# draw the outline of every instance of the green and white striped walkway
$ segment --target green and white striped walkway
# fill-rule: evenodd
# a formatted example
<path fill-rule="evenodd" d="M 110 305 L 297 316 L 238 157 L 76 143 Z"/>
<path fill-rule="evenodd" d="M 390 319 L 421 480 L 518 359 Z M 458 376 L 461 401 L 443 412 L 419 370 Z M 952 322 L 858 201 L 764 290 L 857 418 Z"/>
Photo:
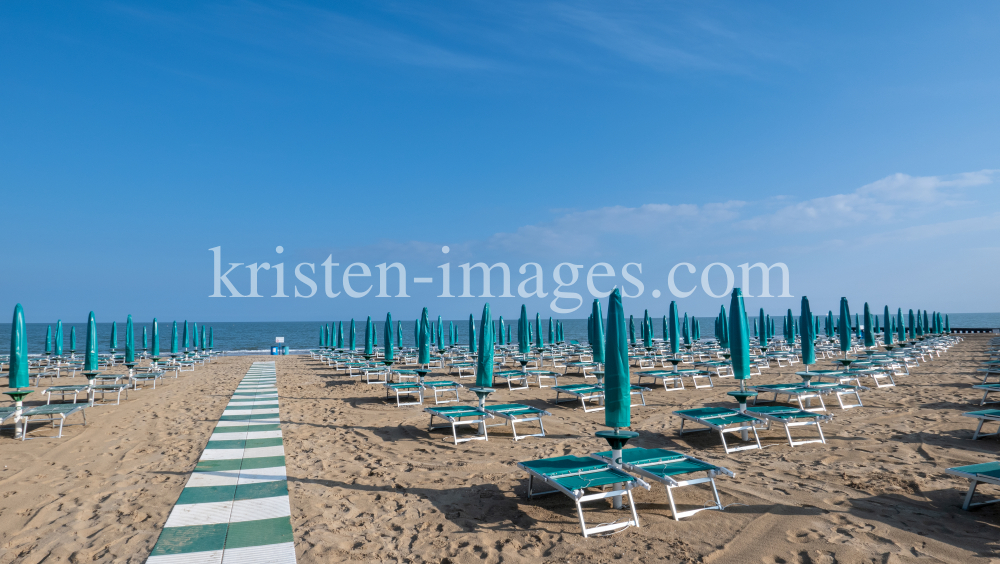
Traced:
<path fill-rule="evenodd" d="M 290 507 L 279 417 L 275 362 L 255 362 L 236 389 L 189 480 L 170 514 L 146 564 L 189 564 L 296 563 L 294 540 L 290 520 Z"/>

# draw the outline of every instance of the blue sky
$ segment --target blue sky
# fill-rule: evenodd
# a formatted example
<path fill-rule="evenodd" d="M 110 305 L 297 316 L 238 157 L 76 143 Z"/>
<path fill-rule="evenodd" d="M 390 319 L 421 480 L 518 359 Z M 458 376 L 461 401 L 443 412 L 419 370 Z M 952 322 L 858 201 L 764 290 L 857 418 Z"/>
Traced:
<path fill-rule="evenodd" d="M 838 299 L 956 312 L 1000 311 L 995 282 L 1000 271 L 1000 176 L 998 4 L 986 3 L 511 2 L 221 3 L 4 3 L 0 7 L 0 186 L 3 197 L 0 308 L 23 302 L 30 321 L 83 320 L 92 308 L 104 320 L 154 316 L 216 320 L 324 320 L 392 313 L 409 319 L 425 305 L 448 318 L 482 310 L 482 287 L 473 276 L 471 298 L 441 298 L 441 264 L 451 262 L 453 295 L 461 294 L 461 263 L 508 264 L 515 298 L 490 298 L 495 310 L 510 316 L 525 301 L 531 310 L 552 314 L 553 269 L 562 262 L 581 265 L 577 284 L 563 288 L 590 301 L 585 275 L 597 263 L 609 263 L 616 274 L 597 285 L 637 291 L 620 273 L 625 263 L 642 263 L 643 294 L 626 300 L 626 308 L 662 315 L 669 305 L 668 272 L 679 262 L 694 264 L 696 274 L 676 273 L 682 291 L 698 283 L 707 264 L 726 263 L 741 284 L 739 264 L 782 262 L 789 267 L 791 298 L 749 298 L 747 306 L 780 313 L 808 294 L 815 310 L 835 309 Z M 355 285 L 376 287 L 364 298 L 325 297 L 321 275 L 313 298 L 212 298 L 214 247 L 225 263 L 284 262 L 286 295 L 294 296 L 295 265 L 337 261 L 332 290 L 342 292 L 340 275 L 350 263 L 364 262 L 375 275 Z M 378 298 L 377 264 L 397 262 L 406 266 L 409 298 Z M 542 266 L 547 296 L 523 298 L 516 293 L 522 263 Z M 681 310 L 712 316 L 723 302 L 699 289 L 681 301 Z M 276 293 L 275 270 L 259 272 L 261 295 Z M 249 291 L 249 271 L 241 265 L 230 277 L 239 292 Z M 726 288 L 724 270 L 716 266 L 708 276 L 717 294 Z M 566 317 L 585 317 L 585 305 Z"/>

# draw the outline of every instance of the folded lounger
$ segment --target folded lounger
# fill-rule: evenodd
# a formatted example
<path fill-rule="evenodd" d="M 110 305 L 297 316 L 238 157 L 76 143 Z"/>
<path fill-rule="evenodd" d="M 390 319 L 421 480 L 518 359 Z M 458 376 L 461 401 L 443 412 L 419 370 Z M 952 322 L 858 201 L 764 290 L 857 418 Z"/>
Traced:
<path fill-rule="evenodd" d="M 715 483 L 715 477 L 720 474 L 735 477 L 734 473 L 727 469 L 677 452 L 661 449 L 628 448 L 622 450 L 621 468 L 627 471 L 637 474 L 648 481 L 654 481 L 664 484 L 667 492 L 672 514 L 676 521 L 704 510 L 724 510 Z M 681 512 L 677 510 L 672 491 L 676 488 L 704 483 L 710 484 L 715 504 Z M 590 455 L 606 462 L 612 462 L 611 450 Z M 705 471 L 707 476 L 698 478 L 680 479 L 681 476 Z"/>
<path fill-rule="evenodd" d="M 86 425 L 85 408 L 90 406 L 86 403 L 80 403 L 78 404 L 55 404 L 40 406 L 24 409 L 22 412 L 22 417 L 24 421 L 24 431 L 22 434 L 22 441 L 26 439 L 29 421 L 32 417 L 49 416 L 41 421 L 51 421 L 55 427 L 55 421 L 59 421 L 59 431 L 58 436 L 49 438 L 61 438 L 62 431 L 64 422 L 67 417 L 79 411 L 83 416 L 83 425 Z"/>
<path fill-rule="evenodd" d="M 715 407 L 707 407 L 674 411 L 675 414 L 681 417 L 681 424 L 679 435 L 683 435 L 685 422 L 690 421 L 707 427 L 707 429 L 695 429 L 694 431 L 712 430 L 717 431 L 727 454 L 750 449 L 761 449 L 756 425 L 766 423 L 762 420 L 734 409 Z M 726 444 L 725 433 L 740 433 L 744 431 L 752 432 L 755 444 L 731 448 Z"/>
<path fill-rule="evenodd" d="M 460 401 L 458 390 L 465 387 L 456 382 L 444 380 L 446 381 L 425 381 L 420 384 L 424 390 L 432 390 L 434 397 L 435 405 L 457 402 Z M 454 393 L 454 399 L 439 399 L 439 393 L 443 395 L 448 392 Z"/>
<path fill-rule="evenodd" d="M 973 436 L 973 440 L 983 437 L 996 436 L 1000 435 L 1000 431 L 986 434 L 981 433 L 982 428 L 987 421 L 996 422 L 1000 422 L 1000 409 L 992 409 L 988 410 L 984 410 L 968 412 L 961 414 L 964 416 L 979 419 L 979 422 Z"/>
<path fill-rule="evenodd" d="M 976 389 L 983 390 L 984 392 L 980 405 L 984 405 L 988 403 L 999 403 L 996 401 L 987 401 L 987 397 L 990 392 L 1000 392 L 1000 383 L 994 383 L 992 384 L 984 384 L 974 385 L 973 388 Z"/>
<path fill-rule="evenodd" d="M 419 383 L 413 382 L 405 382 L 395 383 L 387 382 L 383 384 L 386 388 L 386 397 L 388 400 L 390 392 L 395 392 L 397 407 L 413 405 L 422 405 L 423 399 L 423 388 Z M 416 401 L 400 402 L 400 395 L 412 397 L 416 395 Z"/>
<path fill-rule="evenodd" d="M 591 534 L 616 530 L 631 526 L 639 527 L 639 522 L 631 492 L 634 487 L 639 486 L 650 488 L 649 484 L 606 463 L 589 457 L 579 457 L 570 455 L 552 458 L 516 463 L 529 474 L 527 496 L 529 500 L 538 495 L 560 492 L 573 499 L 576 505 L 583 536 L 587 537 Z M 587 528 L 582 509 L 582 502 L 608 498 L 617 496 L 627 496 L 632 518 L 626 522 L 618 522 Z M 537 492 L 534 489 L 537 480 L 555 489 Z M 586 494 L 587 488 L 600 488 L 611 485 L 612 490 Z"/>
<path fill-rule="evenodd" d="M 795 446 L 812 443 L 819 443 L 826 444 L 819 421 L 831 421 L 831 417 L 806 410 L 798 409 L 794 407 L 777 405 L 761 406 L 748 406 L 746 410 L 747 414 L 766 420 L 768 430 L 772 423 L 779 423 L 784 427 L 790 446 Z M 815 426 L 819 434 L 819 439 L 794 441 L 791 437 L 790 427 Z"/>
<path fill-rule="evenodd" d="M 545 432 L 542 417 L 552 415 L 548 412 L 543 410 L 520 404 L 502 404 L 498 405 L 489 405 L 485 406 L 484 411 L 492 416 L 504 419 L 511 425 L 514 441 L 529 437 L 545 437 Z M 537 421 L 540 427 L 540 432 L 536 434 L 521 435 L 517 436 L 515 423 L 526 423 L 532 421 Z"/>
<path fill-rule="evenodd" d="M 971 508 L 1000 502 L 1000 500 L 993 500 L 977 503 L 971 503 L 973 497 L 979 483 L 986 483 L 994 485 L 1000 485 L 1000 462 L 990 462 L 951 468 L 946 469 L 946 473 L 951 475 L 969 479 L 972 482 L 964 500 L 962 508 L 967 511 Z"/>
<path fill-rule="evenodd" d="M 455 444 L 473 440 L 488 440 L 485 425 L 486 418 L 492 418 L 493 416 L 475 407 L 459 406 L 445 406 L 441 407 L 428 407 L 423 410 L 430 414 L 430 422 L 428 430 L 451 427 Z M 457 437 L 457 425 L 482 426 L 482 434 L 461 438 Z M 445 419 L 445 423 L 434 423 L 434 417 Z"/>
<path fill-rule="evenodd" d="M 46 389 L 42 392 L 47 398 L 46 404 L 51 404 L 52 394 L 60 394 L 60 401 L 66 402 L 65 401 L 67 395 L 73 395 L 72 403 L 76 403 L 79 393 L 88 391 L 91 386 L 85 385 L 69 385 L 65 386 L 53 386 Z"/>

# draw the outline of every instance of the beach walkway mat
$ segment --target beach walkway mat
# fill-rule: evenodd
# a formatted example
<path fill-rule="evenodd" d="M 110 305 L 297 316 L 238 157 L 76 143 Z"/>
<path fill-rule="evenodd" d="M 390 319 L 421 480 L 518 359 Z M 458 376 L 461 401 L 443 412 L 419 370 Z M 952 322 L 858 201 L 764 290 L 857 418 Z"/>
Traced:
<path fill-rule="evenodd" d="M 226 564 L 257 563 L 294 564 L 296 560 L 278 405 L 275 362 L 255 362 L 238 386 L 212 434 L 200 459 L 170 514 L 146 564 Z"/>

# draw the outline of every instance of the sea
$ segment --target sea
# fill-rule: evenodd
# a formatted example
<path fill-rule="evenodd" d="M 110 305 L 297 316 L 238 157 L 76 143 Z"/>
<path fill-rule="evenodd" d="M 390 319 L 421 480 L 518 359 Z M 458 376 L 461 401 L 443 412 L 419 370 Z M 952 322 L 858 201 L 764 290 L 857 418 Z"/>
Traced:
<path fill-rule="evenodd" d="M 292 354 L 301 354 L 319 345 L 321 329 L 331 322 L 198 322 L 198 327 L 211 327 L 214 334 L 214 350 L 234 354 L 269 354 L 278 337 Z M 952 328 L 1000 328 L 1000 313 L 949 313 Z M 47 328 L 51 327 L 54 335 L 55 324 L 31 323 L 26 325 L 29 355 L 44 354 Z M 562 319 L 566 339 L 587 343 L 587 319 Z M 70 351 L 69 335 L 72 328 L 76 328 L 78 353 L 85 348 L 86 323 L 64 324 L 64 352 Z M 97 330 L 99 353 L 109 352 L 111 348 L 112 323 L 98 323 Z M 442 321 L 446 336 L 452 323 L 456 327 L 459 344 L 466 344 L 469 340 L 468 319 Z M 168 352 L 170 348 L 173 322 L 161 322 L 158 326 L 161 351 Z M 403 346 L 415 346 L 415 320 L 403 320 L 402 324 Z M 151 346 L 152 326 L 150 322 L 135 322 L 136 348 L 142 350 L 142 328 L 147 330 L 147 346 Z M 714 317 L 699 317 L 703 338 L 714 338 Z M 0 355 L 7 355 L 11 326 L 5 323 L 0 329 Z M 117 323 L 117 351 L 123 351 L 125 346 L 125 320 Z M 364 341 L 365 319 L 355 320 L 357 345 L 362 346 Z M 655 337 L 661 337 L 663 325 L 661 317 L 653 320 Z M 374 322 L 379 344 L 383 342 L 383 320 Z M 343 326 L 345 342 L 347 343 L 350 320 L 333 322 Z M 517 318 L 504 321 L 511 326 L 511 336 L 516 340 Z M 774 316 L 777 334 L 782 334 L 783 316 Z M 547 341 L 548 329 L 548 317 L 542 320 L 542 331 Z M 638 337 L 640 317 L 636 319 L 636 332 Z M 183 324 L 178 322 L 179 341 Z"/>

